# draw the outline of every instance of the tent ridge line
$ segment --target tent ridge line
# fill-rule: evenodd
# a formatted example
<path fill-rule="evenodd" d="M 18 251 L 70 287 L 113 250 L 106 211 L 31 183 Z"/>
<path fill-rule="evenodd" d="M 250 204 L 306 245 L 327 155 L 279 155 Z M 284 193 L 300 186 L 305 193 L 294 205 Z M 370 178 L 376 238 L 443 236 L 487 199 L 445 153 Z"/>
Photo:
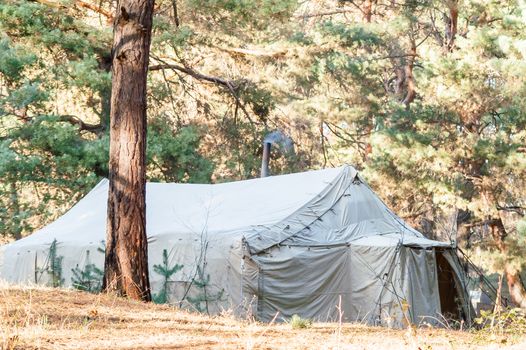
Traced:
<path fill-rule="evenodd" d="M 280 225 L 294 217 L 302 215 L 305 209 L 310 209 L 316 214 L 316 218 L 307 224 L 300 221 L 302 228 L 297 230 L 293 233 L 289 234 L 285 234 L 286 238 L 282 239 L 278 242 L 254 252 L 256 254 L 280 244 L 284 241 L 295 236 L 302 230 L 316 222 L 319 218 L 321 216 L 332 210 L 334 206 L 343 196 L 347 190 L 353 183 L 358 174 L 357 170 L 356 173 L 333 202 L 331 204 L 329 208 L 322 213 L 316 213 L 312 208 L 312 203 L 316 200 L 326 198 L 332 188 L 334 188 L 336 183 L 343 182 L 347 178 L 353 168 L 346 164 L 343 170 L 339 175 L 337 180 L 330 181 L 330 185 L 326 186 L 322 192 L 317 195 L 319 195 L 319 199 L 314 198 L 309 201 L 303 206 L 279 222 L 270 226 L 279 228 Z M 249 247 L 249 252 L 251 252 L 249 241 L 245 241 Z M 283 232 L 284 228 L 279 231 Z M 259 233 L 257 233 L 258 237 Z"/>

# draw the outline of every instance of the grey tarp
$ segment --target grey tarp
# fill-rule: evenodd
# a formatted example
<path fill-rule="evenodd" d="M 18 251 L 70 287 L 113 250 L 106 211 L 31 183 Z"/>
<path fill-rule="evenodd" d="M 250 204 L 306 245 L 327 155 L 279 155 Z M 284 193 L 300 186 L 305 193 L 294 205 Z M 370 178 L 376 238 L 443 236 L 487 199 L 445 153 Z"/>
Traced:
<path fill-rule="evenodd" d="M 214 185 L 167 184 L 149 183 L 147 187 L 147 231 L 148 235 L 150 279 L 154 293 L 167 289 L 169 302 L 212 313 L 231 308 L 238 314 L 250 314 L 261 320 L 270 320 L 278 313 L 278 320 L 295 314 L 320 320 L 364 321 L 368 323 L 400 326 L 407 322 L 432 322 L 441 312 L 437 275 L 436 256 L 437 248 L 453 266 L 455 286 L 466 301 L 462 272 L 455 263 L 453 247 L 448 243 L 429 240 L 409 226 L 386 207 L 351 166 Z M 103 254 L 99 249 L 104 242 L 108 183 L 105 179 L 76 205 L 59 219 L 28 237 L 0 248 L 0 278 L 19 283 L 50 283 L 50 246 L 56 241 L 56 253 L 62 265 L 61 280 L 65 287 L 74 284 L 74 269 L 86 269 L 89 264 L 102 268 Z M 166 282 L 153 266 L 163 264 L 163 250 L 167 252 L 169 266 L 179 264 L 184 266 Z"/>
<path fill-rule="evenodd" d="M 364 321 L 370 324 L 380 324 L 400 326 L 407 322 L 436 324 L 440 322 L 441 307 L 439 295 L 435 248 L 452 250 L 451 244 L 429 240 L 409 226 L 387 208 L 351 167 L 347 167 L 321 192 L 294 213 L 275 225 L 256 227 L 244 235 L 248 259 L 255 263 L 250 270 L 250 288 L 245 288 L 245 297 L 258 301 L 255 311 L 260 319 L 268 321 L 276 317 L 288 318 L 295 314 L 324 321 L 342 318 L 346 321 Z M 457 280 L 462 281 L 461 272 L 457 269 Z"/>

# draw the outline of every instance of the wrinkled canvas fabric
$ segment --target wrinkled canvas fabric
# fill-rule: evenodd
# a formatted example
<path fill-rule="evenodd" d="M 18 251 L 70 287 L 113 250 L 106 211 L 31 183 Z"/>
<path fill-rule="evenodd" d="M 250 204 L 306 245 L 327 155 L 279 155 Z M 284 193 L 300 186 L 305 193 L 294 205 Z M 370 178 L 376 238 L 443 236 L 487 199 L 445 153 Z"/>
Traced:
<path fill-rule="evenodd" d="M 360 321 L 391 326 L 402 326 L 406 323 L 431 323 L 440 314 L 435 249 L 451 249 L 448 260 L 449 264 L 456 264 L 451 244 L 429 240 L 398 217 L 380 200 L 351 166 L 214 185 L 147 183 L 147 221 L 150 279 L 154 293 L 165 287 L 163 278 L 152 268 L 162 263 L 163 249 L 167 252 L 169 266 L 184 265 L 168 282 L 169 302 L 211 313 L 232 309 L 239 315 L 253 316 L 261 320 L 285 319 L 295 314 L 323 321 Z M 0 277 L 11 282 L 50 284 L 49 275 L 45 271 L 51 244 L 56 241 L 57 254 L 61 257 L 63 286 L 71 286 L 73 277 L 72 269 L 91 264 L 103 268 L 108 181 L 104 180 L 59 219 L 28 237 L 0 248 Z M 462 269 L 454 267 L 457 288 L 463 288 Z"/>

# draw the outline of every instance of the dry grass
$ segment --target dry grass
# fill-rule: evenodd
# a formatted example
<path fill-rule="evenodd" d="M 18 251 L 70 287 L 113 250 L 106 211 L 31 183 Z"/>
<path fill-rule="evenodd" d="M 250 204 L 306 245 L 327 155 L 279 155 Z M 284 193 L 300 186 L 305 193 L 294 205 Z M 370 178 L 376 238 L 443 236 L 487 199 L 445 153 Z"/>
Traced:
<path fill-rule="evenodd" d="M 94 295 L 77 291 L 41 288 L 19 288 L 7 287 L 0 288 L 0 348 L 5 349 L 217 349 L 428 349 L 526 349 L 526 335 L 519 335 L 510 340 L 502 337 L 481 338 L 481 334 L 440 329 L 395 330 L 383 328 L 333 323 L 314 323 L 309 329 L 294 329 L 288 324 L 265 324 L 237 320 L 229 316 L 208 317 L 179 310 L 169 306 L 139 303 L 108 295 Z"/>

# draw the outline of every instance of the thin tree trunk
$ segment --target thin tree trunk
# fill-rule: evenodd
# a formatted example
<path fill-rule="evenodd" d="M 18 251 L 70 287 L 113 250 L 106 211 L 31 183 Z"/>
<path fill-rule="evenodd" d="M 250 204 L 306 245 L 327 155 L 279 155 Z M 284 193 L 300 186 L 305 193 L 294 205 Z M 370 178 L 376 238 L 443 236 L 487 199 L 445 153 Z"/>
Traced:
<path fill-rule="evenodd" d="M 526 289 L 524 288 L 524 284 L 520 275 L 520 271 L 518 271 L 513 268 L 507 263 L 505 269 L 505 274 L 509 292 L 512 301 L 518 306 L 526 310 Z"/>
<path fill-rule="evenodd" d="M 178 13 L 177 0 L 172 0 L 172 4 L 174 20 L 176 27 L 178 27 L 180 26 L 180 22 Z"/>
<path fill-rule="evenodd" d="M 362 10 L 363 16 L 363 18 L 367 23 L 371 23 L 373 11 L 373 4 L 377 3 L 376 2 L 376 0 L 366 0 Z"/>
<path fill-rule="evenodd" d="M 13 220 L 14 224 L 13 231 L 14 240 L 18 240 L 22 238 L 22 230 L 20 216 L 20 205 L 19 200 L 18 193 L 15 181 L 12 181 L 10 188 L 11 206 L 13 214 Z"/>
<path fill-rule="evenodd" d="M 409 109 L 410 105 L 414 100 L 416 96 L 416 85 L 413 73 L 414 63 L 416 55 L 416 45 L 413 39 L 410 52 L 410 56 L 408 56 L 406 65 L 404 67 L 404 74 L 405 80 L 406 94 L 402 102 L 404 104 L 405 104 L 407 109 Z"/>
<path fill-rule="evenodd" d="M 147 252 L 145 186 L 146 113 L 146 84 L 149 56 L 154 0 L 118 0 L 114 26 L 111 109 L 110 130 L 109 191 L 106 251 L 103 287 L 104 291 L 114 291 L 121 295 L 134 299 L 147 301 L 151 300 L 148 270 L 148 256 Z"/>
<path fill-rule="evenodd" d="M 368 135 L 366 141 L 365 147 L 362 158 L 364 163 L 369 159 L 369 156 L 372 152 L 371 138 L 374 121 L 374 117 L 372 113 L 368 113 L 368 124 L 366 128 L 366 132 Z M 376 0 L 366 0 L 362 11 L 363 13 L 363 18 L 367 23 L 371 23 L 372 19 L 373 9 L 373 4 L 376 4 Z"/>
<path fill-rule="evenodd" d="M 447 4 L 449 11 L 449 16 L 446 21 L 445 40 L 446 47 L 447 51 L 451 51 L 453 49 L 458 28 L 458 0 L 449 0 Z"/>
<path fill-rule="evenodd" d="M 520 271 L 516 270 L 507 260 L 505 263 L 504 272 L 511 300 L 515 304 L 520 307 L 526 309 L 526 289 L 520 275 Z M 491 226 L 492 230 L 491 230 L 493 238 L 498 248 L 504 255 L 508 255 L 508 246 L 505 240 L 507 236 L 507 233 L 505 227 L 501 218 L 500 217 L 491 221 Z"/>

